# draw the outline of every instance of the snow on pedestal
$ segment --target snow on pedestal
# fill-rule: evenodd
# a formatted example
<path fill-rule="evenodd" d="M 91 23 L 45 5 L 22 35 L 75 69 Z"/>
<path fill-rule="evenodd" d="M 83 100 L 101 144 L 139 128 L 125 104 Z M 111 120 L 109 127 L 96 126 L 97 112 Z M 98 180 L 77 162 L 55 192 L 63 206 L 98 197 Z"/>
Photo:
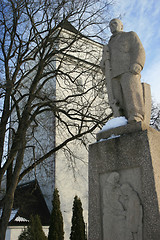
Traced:
<path fill-rule="evenodd" d="M 110 129 L 126 125 L 127 123 L 127 119 L 123 116 L 124 117 L 120 117 L 114 118 L 110 120 L 104 125 L 100 131 L 100 132 L 109 130 Z"/>

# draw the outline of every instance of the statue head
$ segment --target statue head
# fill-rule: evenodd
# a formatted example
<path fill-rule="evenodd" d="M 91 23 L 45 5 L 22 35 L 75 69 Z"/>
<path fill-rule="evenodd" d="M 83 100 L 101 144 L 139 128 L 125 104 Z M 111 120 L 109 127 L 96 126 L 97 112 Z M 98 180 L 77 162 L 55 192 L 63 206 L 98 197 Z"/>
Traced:
<path fill-rule="evenodd" d="M 119 183 L 119 181 L 120 177 L 118 172 L 112 172 L 108 178 L 107 179 L 107 183 L 109 183 L 115 185 Z"/>
<path fill-rule="evenodd" d="M 109 24 L 110 30 L 112 34 L 113 34 L 123 31 L 123 24 L 120 20 L 115 18 L 116 19 L 112 19 Z"/>

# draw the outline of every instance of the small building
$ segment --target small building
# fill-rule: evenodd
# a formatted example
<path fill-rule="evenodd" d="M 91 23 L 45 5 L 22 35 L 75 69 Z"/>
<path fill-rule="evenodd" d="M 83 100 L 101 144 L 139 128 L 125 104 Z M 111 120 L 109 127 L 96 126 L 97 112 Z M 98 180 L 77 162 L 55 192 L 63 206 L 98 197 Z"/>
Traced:
<path fill-rule="evenodd" d="M 31 215 L 39 215 L 40 217 L 44 232 L 45 232 L 46 236 L 48 235 L 48 229 L 50 218 L 50 213 L 47 206 L 40 188 L 38 182 L 35 180 L 22 184 L 18 185 L 18 186 L 15 193 L 15 198 L 12 212 L 10 217 L 10 221 L 7 229 L 6 236 L 6 240 L 18 240 L 18 237 L 26 226 L 28 225 L 29 221 Z"/>

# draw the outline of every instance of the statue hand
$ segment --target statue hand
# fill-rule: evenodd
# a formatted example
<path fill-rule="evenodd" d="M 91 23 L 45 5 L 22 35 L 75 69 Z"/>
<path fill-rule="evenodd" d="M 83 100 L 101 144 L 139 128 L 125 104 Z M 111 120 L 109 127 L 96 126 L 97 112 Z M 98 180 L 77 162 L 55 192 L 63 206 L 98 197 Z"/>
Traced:
<path fill-rule="evenodd" d="M 134 63 L 132 66 L 131 64 L 130 71 L 131 72 L 134 74 L 139 74 L 140 73 L 142 69 L 141 65 L 137 64 L 138 63 Z"/>

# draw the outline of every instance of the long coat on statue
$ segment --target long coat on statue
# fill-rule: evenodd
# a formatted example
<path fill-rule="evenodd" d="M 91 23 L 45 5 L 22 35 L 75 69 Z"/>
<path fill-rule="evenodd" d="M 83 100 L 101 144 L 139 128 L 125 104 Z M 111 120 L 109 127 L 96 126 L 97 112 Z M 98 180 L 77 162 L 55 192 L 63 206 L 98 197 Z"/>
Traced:
<path fill-rule="evenodd" d="M 131 31 L 132 32 L 120 32 L 114 36 L 115 35 L 111 36 L 111 37 L 108 44 L 110 56 L 111 72 L 111 78 L 117 77 L 118 76 L 126 72 L 129 72 L 129 70 L 132 64 L 136 63 L 140 65 L 141 65 L 142 69 L 143 69 L 145 61 L 145 51 L 141 42 L 139 38 L 135 32 Z"/>

